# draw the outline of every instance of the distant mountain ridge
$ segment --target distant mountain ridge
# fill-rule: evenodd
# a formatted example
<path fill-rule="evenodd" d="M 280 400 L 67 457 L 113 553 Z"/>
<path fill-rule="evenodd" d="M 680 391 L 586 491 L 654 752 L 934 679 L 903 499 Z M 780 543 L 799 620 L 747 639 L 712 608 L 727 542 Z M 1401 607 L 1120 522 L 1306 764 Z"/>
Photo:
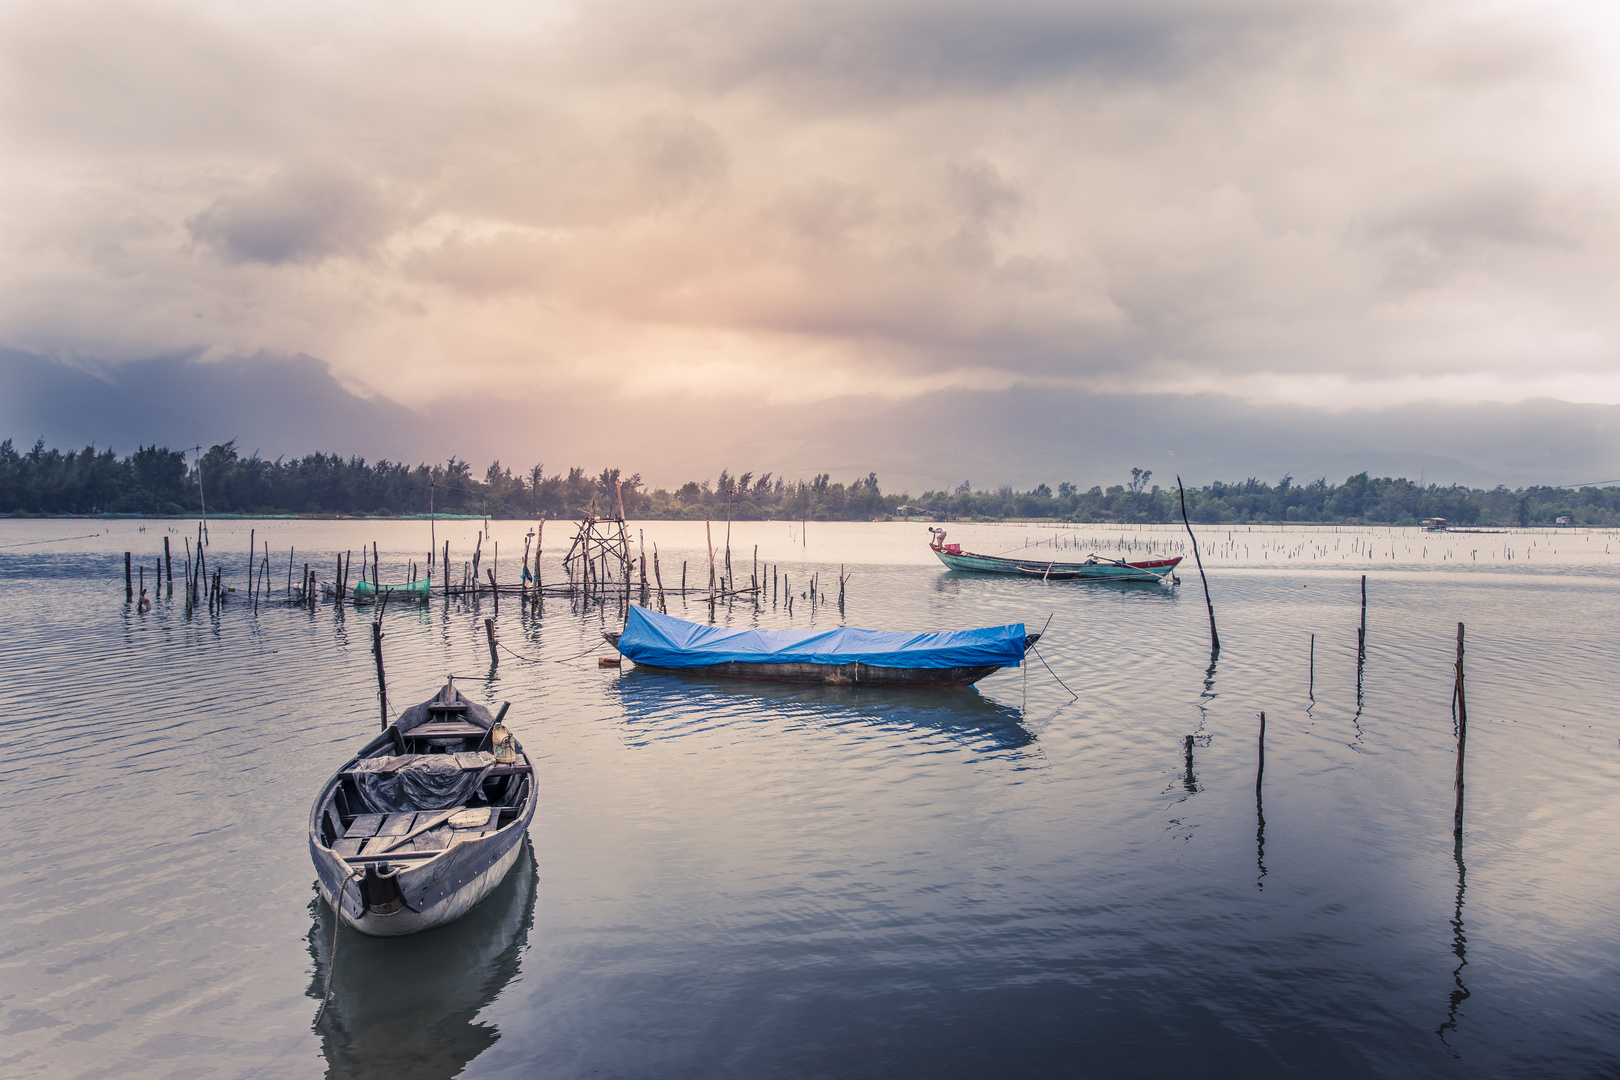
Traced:
<path fill-rule="evenodd" d="M 53 447 L 112 446 L 124 455 L 145 444 L 204 447 L 234 439 L 241 450 L 271 459 L 321 448 L 337 453 L 409 463 L 499 459 L 516 473 L 543 461 L 549 470 L 603 463 L 642 470 L 650 485 L 672 488 L 728 469 L 807 479 L 823 472 L 850 483 L 876 470 L 885 491 L 918 493 L 970 483 L 976 488 L 1119 484 L 1134 466 L 1153 470 L 1158 480 L 1199 485 L 1241 477 L 1336 481 L 1358 472 L 1475 487 L 1575 484 L 1620 479 L 1620 406 L 1537 400 L 1513 404 L 1407 405 L 1339 412 L 1250 403 L 1216 395 L 1099 395 L 1076 390 L 1024 387 L 995 391 L 942 390 L 900 402 L 848 396 L 799 404 L 769 404 L 706 396 L 579 403 L 504 395 L 470 396 L 448 385 L 442 398 L 423 411 L 349 391 L 314 357 L 248 357 L 213 363 L 176 355 L 91 370 L 22 351 L 0 350 L 0 433 L 24 448 L 40 437 Z"/>

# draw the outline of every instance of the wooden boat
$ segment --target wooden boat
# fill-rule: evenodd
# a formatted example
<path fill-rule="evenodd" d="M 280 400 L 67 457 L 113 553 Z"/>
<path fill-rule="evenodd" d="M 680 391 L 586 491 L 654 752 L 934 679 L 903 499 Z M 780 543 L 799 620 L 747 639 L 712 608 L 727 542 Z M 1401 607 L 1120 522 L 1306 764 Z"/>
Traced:
<path fill-rule="evenodd" d="M 952 570 L 1009 574 L 1053 580 L 1161 581 L 1172 573 L 1183 557 L 1158 560 L 1132 562 L 1105 559 L 1095 554 L 1083 562 L 1073 563 L 1033 559 L 1015 559 L 960 551 L 960 545 L 944 543 L 945 530 L 930 528 L 934 536 L 929 548 Z"/>
<path fill-rule="evenodd" d="M 904 686 L 966 686 L 1006 666 L 1017 666 L 1041 634 L 1027 634 L 1023 624 L 926 634 L 897 633 L 842 627 L 818 631 L 777 631 L 711 626 L 689 622 L 631 605 L 623 632 L 605 632 L 604 639 L 639 666 L 720 677 L 851 685 Z"/>
<path fill-rule="evenodd" d="M 427 601 L 431 594 L 431 577 L 395 584 L 384 583 L 379 586 L 363 579 L 354 586 L 353 597 L 356 603 L 375 601 L 380 593 L 385 594 L 390 601 L 411 600 Z"/>
<path fill-rule="evenodd" d="M 401 936 L 449 923 L 473 908 L 499 884 L 516 860 L 537 807 L 533 771 L 519 744 L 497 717 L 460 694 L 451 680 L 432 700 L 413 706 L 341 766 L 325 784 L 311 809 L 308 841 L 322 896 L 353 928 L 372 936 Z"/>

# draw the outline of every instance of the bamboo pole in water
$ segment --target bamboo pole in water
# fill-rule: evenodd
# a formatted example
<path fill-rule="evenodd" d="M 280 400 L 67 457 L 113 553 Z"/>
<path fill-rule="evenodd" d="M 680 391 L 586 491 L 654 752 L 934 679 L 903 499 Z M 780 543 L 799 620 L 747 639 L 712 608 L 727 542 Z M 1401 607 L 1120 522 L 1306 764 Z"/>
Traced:
<path fill-rule="evenodd" d="M 379 695 L 381 718 L 381 728 L 386 729 L 388 725 L 388 708 L 384 665 L 382 648 L 383 634 L 380 619 L 373 622 L 372 626 L 373 634 L 373 648 L 375 664 L 379 687 Z"/>
<path fill-rule="evenodd" d="M 709 613 L 712 621 L 715 613 L 715 555 L 712 540 L 712 524 L 706 520 L 706 535 L 708 548 L 709 568 Z"/>
<path fill-rule="evenodd" d="M 1464 678 L 1464 624 L 1459 622 L 1457 628 L 1454 693 L 1457 724 L 1457 741 L 1455 783 L 1454 836 L 1460 840 L 1463 828 L 1464 800 L 1464 774 L 1467 720 Z"/>
<path fill-rule="evenodd" d="M 200 522 L 199 526 L 197 552 L 197 575 L 203 582 L 207 581 L 206 561 L 204 549 L 205 545 L 204 525 Z M 193 601 L 195 606 L 196 597 L 194 596 Z M 194 591 L 197 583 L 194 580 Z"/>
<path fill-rule="evenodd" d="M 1365 574 L 1361 575 L 1360 588 L 1361 594 L 1360 625 L 1358 637 L 1358 647 L 1363 658 L 1365 654 L 1366 624 L 1366 611 L 1367 607 L 1366 586 L 1367 579 Z"/>
<path fill-rule="evenodd" d="M 1314 702 L 1314 644 L 1316 635 L 1313 632 L 1310 637 L 1309 685 L 1309 694 L 1310 700 Z"/>
<path fill-rule="evenodd" d="M 655 580 L 657 584 L 658 596 L 660 611 L 667 614 L 667 607 L 664 589 L 662 585 L 658 553 L 655 542 L 654 549 L 654 561 L 653 561 Z"/>
<path fill-rule="evenodd" d="M 1198 544 L 1195 535 L 1191 529 L 1186 509 L 1184 488 L 1178 474 L 1177 479 L 1182 517 L 1194 550 L 1195 559 L 1205 594 L 1211 633 L 1212 649 L 1219 652 L 1220 644 L 1206 577 L 1202 568 Z"/>

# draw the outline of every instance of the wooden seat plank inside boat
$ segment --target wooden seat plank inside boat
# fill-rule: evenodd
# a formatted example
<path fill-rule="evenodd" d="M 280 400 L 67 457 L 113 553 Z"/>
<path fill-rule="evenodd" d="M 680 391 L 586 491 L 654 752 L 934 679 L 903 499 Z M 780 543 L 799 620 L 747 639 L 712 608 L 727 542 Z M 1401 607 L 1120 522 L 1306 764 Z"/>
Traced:
<path fill-rule="evenodd" d="M 362 814 L 352 819 L 344 833 L 344 838 L 368 838 L 375 835 L 382 825 L 386 815 L 378 814 Z"/>
<path fill-rule="evenodd" d="M 481 738 L 487 733 L 484 728 L 466 721 L 450 720 L 430 721 L 419 725 L 406 733 L 408 738 Z"/>

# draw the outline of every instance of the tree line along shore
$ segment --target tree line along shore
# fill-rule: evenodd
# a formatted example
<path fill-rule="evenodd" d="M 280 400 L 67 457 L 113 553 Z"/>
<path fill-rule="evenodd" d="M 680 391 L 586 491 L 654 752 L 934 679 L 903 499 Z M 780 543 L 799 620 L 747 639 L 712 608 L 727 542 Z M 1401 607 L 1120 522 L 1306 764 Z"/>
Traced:
<path fill-rule="evenodd" d="M 621 498 L 626 517 L 637 519 L 693 519 L 861 521 L 902 518 L 991 521 L 1014 519 L 1147 524 L 1180 521 L 1178 489 L 1152 483 L 1153 471 L 1137 468 L 1120 484 L 1082 489 L 1068 482 L 1021 491 L 1007 485 L 978 490 L 969 482 L 919 495 L 882 493 L 875 472 L 842 484 L 823 472 L 806 481 L 762 473 L 721 471 L 717 479 L 691 480 L 672 490 L 653 487 L 615 467 L 594 474 L 579 466 L 548 474 L 541 463 L 518 473 L 493 461 L 478 478 L 467 461 L 415 465 L 321 453 L 270 460 L 240 453 L 232 442 L 214 446 L 188 462 L 185 453 L 151 445 L 124 456 L 92 446 L 64 452 L 39 442 L 23 453 L 8 439 L 0 444 L 0 512 L 16 516 L 106 514 L 171 516 L 195 514 L 409 516 L 436 514 L 528 519 L 577 517 L 594 502 L 603 516 L 616 515 Z M 1373 478 L 1363 472 L 1335 485 L 1322 478 L 1302 484 L 1289 475 L 1271 483 L 1253 478 L 1186 489 L 1186 511 L 1194 522 L 1212 524 L 1285 522 L 1413 526 L 1437 517 L 1453 526 L 1620 525 L 1620 485 L 1476 489 L 1417 483 L 1404 478 Z"/>

